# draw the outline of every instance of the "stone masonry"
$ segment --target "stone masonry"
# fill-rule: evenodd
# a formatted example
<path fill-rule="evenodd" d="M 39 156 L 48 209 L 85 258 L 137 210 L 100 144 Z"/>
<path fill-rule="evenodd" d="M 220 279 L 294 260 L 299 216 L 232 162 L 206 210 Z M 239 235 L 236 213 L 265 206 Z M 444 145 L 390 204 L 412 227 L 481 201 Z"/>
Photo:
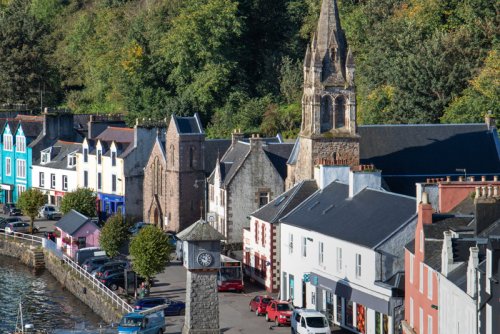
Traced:
<path fill-rule="evenodd" d="M 158 138 L 157 138 L 146 166 L 144 174 L 143 195 L 144 199 L 143 216 L 144 221 L 150 223 L 154 224 L 162 229 L 166 229 L 165 222 L 165 212 L 167 200 L 167 185 L 165 172 L 166 170 L 166 159 L 163 145 L 165 144 Z"/>
<path fill-rule="evenodd" d="M 198 271 L 194 270 L 187 270 L 186 302 L 186 314 L 184 326 L 182 332 L 184 334 L 221 334 L 219 322 L 219 301 L 217 289 L 217 270 Z"/>

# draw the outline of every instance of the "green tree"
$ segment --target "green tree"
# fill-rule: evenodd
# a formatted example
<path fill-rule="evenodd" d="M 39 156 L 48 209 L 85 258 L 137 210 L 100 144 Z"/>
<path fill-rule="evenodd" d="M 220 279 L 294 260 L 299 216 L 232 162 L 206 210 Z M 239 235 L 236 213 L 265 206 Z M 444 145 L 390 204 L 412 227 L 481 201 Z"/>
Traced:
<path fill-rule="evenodd" d="M 52 63 L 48 61 L 52 48 L 47 42 L 50 31 L 47 26 L 33 16 L 30 11 L 30 0 L 13 0 L 0 15 L 0 103 L 13 104 L 25 104 L 29 108 L 39 107 L 42 94 L 44 105 L 54 105 L 59 101 L 60 95 L 58 74 Z"/>
<path fill-rule="evenodd" d="M 152 225 L 142 228 L 136 236 L 132 238 L 130 245 L 130 254 L 132 258 L 132 266 L 135 272 L 149 281 L 153 276 L 161 272 L 170 261 L 170 257 L 172 250 L 172 248 L 168 241 L 168 236 L 160 229 Z"/>
<path fill-rule="evenodd" d="M 127 239 L 128 235 L 127 226 L 124 220 L 122 215 L 119 213 L 108 218 L 102 229 L 100 234 L 99 241 L 100 246 L 110 257 L 114 257 L 118 255 L 120 248 L 124 243 Z"/>
<path fill-rule="evenodd" d="M 39 189 L 31 188 L 23 192 L 22 192 L 18 199 L 17 203 L 23 214 L 30 218 L 31 230 L 32 234 L 34 231 L 34 222 L 39 213 L 40 207 L 46 203 L 46 197 Z"/>
<path fill-rule="evenodd" d="M 78 188 L 73 191 L 68 193 L 63 197 L 60 208 L 62 213 L 65 214 L 69 212 L 72 209 L 88 217 L 92 217 L 96 216 L 96 196 L 94 192 L 90 189 L 86 188 Z"/>

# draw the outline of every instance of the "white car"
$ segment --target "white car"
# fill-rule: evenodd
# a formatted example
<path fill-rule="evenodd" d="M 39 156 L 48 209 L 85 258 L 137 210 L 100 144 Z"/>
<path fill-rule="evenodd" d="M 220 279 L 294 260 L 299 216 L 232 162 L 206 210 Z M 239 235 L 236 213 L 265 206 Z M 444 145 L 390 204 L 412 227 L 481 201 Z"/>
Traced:
<path fill-rule="evenodd" d="M 295 309 L 292 314 L 291 319 L 291 332 L 294 334 L 307 334 L 320 333 L 331 334 L 329 324 L 324 314 L 320 313 L 319 311 L 306 309 Z"/>
<path fill-rule="evenodd" d="M 50 220 L 55 219 L 59 219 L 62 217 L 62 213 L 59 210 L 59 208 L 53 205 L 46 204 L 41 209 L 40 207 L 39 215 L 42 219 L 43 218 Z"/>

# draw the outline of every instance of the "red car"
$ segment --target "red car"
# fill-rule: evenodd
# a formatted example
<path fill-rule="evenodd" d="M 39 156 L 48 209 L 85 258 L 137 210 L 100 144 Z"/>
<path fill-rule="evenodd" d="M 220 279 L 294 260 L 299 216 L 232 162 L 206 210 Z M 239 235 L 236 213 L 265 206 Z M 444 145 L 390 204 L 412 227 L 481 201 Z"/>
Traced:
<path fill-rule="evenodd" d="M 268 305 L 273 299 L 274 298 L 267 296 L 259 295 L 257 296 L 256 296 L 251 300 L 249 304 L 250 308 L 250 311 L 255 311 L 256 316 L 259 316 L 266 313 L 266 309 Z"/>
<path fill-rule="evenodd" d="M 290 320 L 293 309 L 292 304 L 286 301 L 273 300 L 266 308 L 266 321 L 274 321 L 277 326 L 286 325 L 290 326 Z"/>

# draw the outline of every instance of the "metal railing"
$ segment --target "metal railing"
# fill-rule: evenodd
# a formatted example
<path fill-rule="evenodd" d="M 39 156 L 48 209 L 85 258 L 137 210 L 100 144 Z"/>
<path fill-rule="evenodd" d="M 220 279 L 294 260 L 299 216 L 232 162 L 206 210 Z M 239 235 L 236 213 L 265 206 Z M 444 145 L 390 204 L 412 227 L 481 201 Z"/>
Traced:
<path fill-rule="evenodd" d="M 54 242 L 45 238 L 29 234 L 19 233 L 16 232 L 11 234 L 4 231 L 4 229 L 0 229 L 0 234 L 6 239 L 17 240 L 33 245 L 39 245 L 53 254 L 63 261 L 79 278 L 84 278 L 93 290 L 98 292 L 102 295 L 107 297 L 110 301 L 124 312 L 126 313 L 133 312 L 134 308 L 87 271 L 69 257 L 65 255 L 56 247 Z"/>
<path fill-rule="evenodd" d="M 71 269 L 74 272 L 80 277 L 86 279 L 91 286 L 94 291 L 97 291 L 108 298 L 115 305 L 122 309 L 126 313 L 133 312 L 134 308 L 105 285 L 83 268 L 66 255 L 63 255 L 62 259 L 66 265 L 68 265 Z"/>

